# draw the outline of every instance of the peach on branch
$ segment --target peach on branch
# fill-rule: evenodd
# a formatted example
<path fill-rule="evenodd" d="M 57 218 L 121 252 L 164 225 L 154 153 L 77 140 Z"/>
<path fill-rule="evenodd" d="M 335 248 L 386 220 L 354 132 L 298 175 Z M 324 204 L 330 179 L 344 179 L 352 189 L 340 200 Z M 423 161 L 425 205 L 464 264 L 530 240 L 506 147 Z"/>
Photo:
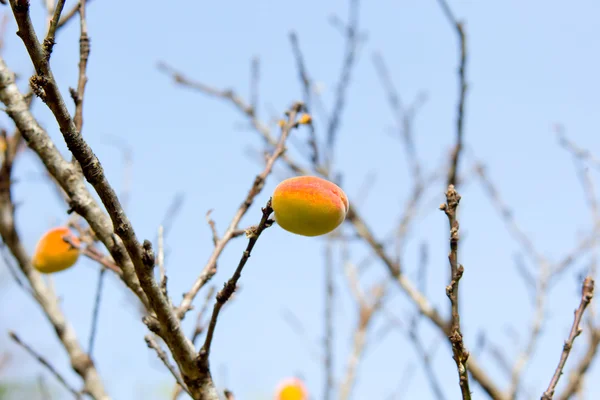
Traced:
<path fill-rule="evenodd" d="M 277 224 L 287 231 L 304 236 L 319 236 L 330 232 L 337 228 L 344 220 L 348 211 L 349 205 L 347 197 L 342 189 L 330 181 L 314 176 L 301 176 L 287 179 L 283 181 L 275 188 L 272 198 L 272 206 Z"/>
<path fill-rule="evenodd" d="M 65 237 L 69 238 L 75 246 L 80 244 L 79 239 L 66 227 L 57 227 L 48 231 L 42 236 L 38 242 L 32 259 L 32 263 L 35 269 L 42 273 L 52 273 L 64 270 L 69 268 L 75 264 L 80 254 L 79 249 L 74 247 L 65 241 Z"/>
<path fill-rule="evenodd" d="M 287 378 L 280 383 L 276 389 L 275 400 L 308 400 L 308 392 L 304 384 L 301 379 L 295 378 Z"/>

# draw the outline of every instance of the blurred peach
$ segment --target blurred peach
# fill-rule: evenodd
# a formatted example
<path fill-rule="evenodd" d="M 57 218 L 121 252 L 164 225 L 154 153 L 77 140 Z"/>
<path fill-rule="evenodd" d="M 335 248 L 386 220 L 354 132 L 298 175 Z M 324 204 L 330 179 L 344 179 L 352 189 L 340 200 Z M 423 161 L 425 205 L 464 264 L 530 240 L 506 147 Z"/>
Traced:
<path fill-rule="evenodd" d="M 274 400 L 308 400 L 308 392 L 302 380 L 294 377 L 285 379 L 277 386 Z"/>
<path fill-rule="evenodd" d="M 319 236 L 330 232 L 337 228 L 345 219 L 349 206 L 348 200 L 343 190 L 330 181 L 314 176 L 301 176 L 287 179 L 283 181 L 275 188 L 272 198 L 272 206 L 277 224 L 287 231 L 304 236 Z"/>
<path fill-rule="evenodd" d="M 32 263 L 35 269 L 42 273 L 52 273 L 61 271 L 69 268 L 75 264 L 78 259 L 80 253 L 79 249 L 75 248 L 70 244 L 64 241 L 64 237 L 69 237 L 75 245 L 79 245 L 79 239 L 66 227 L 56 227 L 48 231 L 42 236 L 38 242 L 32 259 Z"/>

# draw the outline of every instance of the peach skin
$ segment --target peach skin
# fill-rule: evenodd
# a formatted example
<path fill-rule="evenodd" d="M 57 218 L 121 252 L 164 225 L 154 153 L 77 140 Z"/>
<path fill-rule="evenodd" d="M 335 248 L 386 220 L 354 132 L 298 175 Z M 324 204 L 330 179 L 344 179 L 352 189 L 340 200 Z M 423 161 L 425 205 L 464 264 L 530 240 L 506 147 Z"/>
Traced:
<path fill-rule="evenodd" d="M 349 207 L 348 199 L 343 190 L 333 183 L 324 179 L 314 176 L 300 176 L 284 180 L 275 188 L 272 198 L 272 206 L 277 224 L 285 230 L 295 234 L 306 236 L 318 236 L 331 232 L 344 221 Z"/>
<path fill-rule="evenodd" d="M 78 259 L 80 253 L 79 249 L 75 248 L 68 243 L 64 241 L 63 237 L 68 236 L 74 244 L 79 245 L 79 241 L 67 227 L 57 227 L 48 231 L 42 236 L 37 244 L 32 260 L 32 263 L 35 269 L 42 273 L 52 273 L 61 271 L 69 268 L 75 264 Z"/>
<path fill-rule="evenodd" d="M 287 378 L 281 382 L 278 386 L 276 390 L 276 394 L 274 400 L 308 400 L 308 393 L 303 382 L 297 378 Z"/>

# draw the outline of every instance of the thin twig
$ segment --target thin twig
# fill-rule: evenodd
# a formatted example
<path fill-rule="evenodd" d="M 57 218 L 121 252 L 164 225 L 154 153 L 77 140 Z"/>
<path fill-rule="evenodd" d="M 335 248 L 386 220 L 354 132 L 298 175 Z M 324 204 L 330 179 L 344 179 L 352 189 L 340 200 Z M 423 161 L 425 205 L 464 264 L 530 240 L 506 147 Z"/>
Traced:
<path fill-rule="evenodd" d="M 555 130 L 558 136 L 559 144 L 572 153 L 575 157 L 592 165 L 596 169 L 600 172 L 600 159 L 587 149 L 581 147 L 572 141 L 567 138 L 565 132 L 564 127 L 558 125 Z"/>
<path fill-rule="evenodd" d="M 17 268 L 13 265 L 12 260 L 10 260 L 7 253 L 10 251 L 4 243 L 1 244 L 0 252 L 2 253 L 2 257 L 3 261 L 9 272 L 9 273 L 17 284 L 19 286 L 26 292 L 30 294 L 35 300 L 36 297 L 35 292 L 25 283 L 19 275 Z"/>
<path fill-rule="evenodd" d="M 79 244 L 73 241 L 72 237 L 66 236 L 62 239 L 73 247 L 80 250 L 81 254 L 99 263 L 102 267 L 110 270 L 114 272 L 119 276 L 122 276 L 122 272 L 120 268 L 115 264 L 113 260 L 103 254 L 97 249 L 92 245 L 83 245 L 83 243 Z"/>
<path fill-rule="evenodd" d="M 358 319 L 357 326 L 353 335 L 353 346 L 347 362 L 346 371 L 340 385 L 339 396 L 339 400 L 346 400 L 350 398 L 356 380 L 358 365 L 362 358 L 367 341 L 367 332 L 372 320 L 374 316 L 381 308 L 386 290 L 386 286 L 381 284 L 375 285 L 372 289 L 372 298 L 367 299 L 360 287 L 358 280 L 356 268 L 346 261 L 345 266 L 345 271 L 351 291 L 358 307 Z"/>
<path fill-rule="evenodd" d="M 202 307 L 199 311 L 197 315 L 196 322 L 194 329 L 191 335 L 191 340 L 194 345 L 196 344 L 197 340 L 204 331 L 205 325 L 202 320 L 205 314 L 216 290 L 214 286 L 211 286 L 207 293 Z M 172 396 L 172 400 L 177 400 L 182 393 L 182 387 L 178 384 L 176 384 L 173 391 Z"/>
<path fill-rule="evenodd" d="M 61 14 L 65 4 L 65 0 L 58 0 L 54 13 L 50 21 L 49 27 L 45 40 L 44 38 L 43 47 L 47 58 L 49 59 L 52 52 L 55 41 L 55 36 L 58 26 Z"/>
<path fill-rule="evenodd" d="M 388 69 L 381 54 L 375 53 L 373 56 L 373 62 L 386 94 L 388 102 L 396 120 L 397 126 L 403 140 L 409 166 L 415 181 L 416 188 L 420 188 L 423 184 L 421 174 L 421 167 L 416 150 L 412 130 L 412 123 L 419 103 L 405 108 L 398 93 L 393 83 Z"/>
<path fill-rule="evenodd" d="M 39 354 L 30 346 L 22 341 L 18 335 L 15 332 L 9 331 L 9 335 L 13 341 L 14 341 L 23 348 L 43 366 L 73 395 L 76 399 L 82 399 L 81 394 L 69 384 L 61 374 L 52 366 L 48 360 Z"/>
<path fill-rule="evenodd" d="M 260 59 L 257 57 L 253 57 L 251 64 L 250 94 L 250 103 L 254 114 L 257 114 L 258 110 L 259 94 L 260 67 Z"/>
<path fill-rule="evenodd" d="M 550 400 L 553 398 L 555 390 L 573 345 L 575 338 L 581 334 L 582 330 L 580 327 L 581 320 L 586 308 L 590 303 L 594 293 L 594 280 L 588 276 L 584 281 L 582 287 L 582 295 L 580 304 L 575 313 L 574 321 L 571 328 L 569 336 L 564 345 L 558 365 L 546 391 L 542 395 L 541 400 Z"/>
<path fill-rule="evenodd" d="M 73 6 L 70 10 L 65 13 L 63 13 L 58 23 L 58 27 L 57 28 L 59 29 L 69 22 L 78 12 L 80 7 L 79 2 Z M 92 0 L 83 0 L 87 3 L 88 3 Z"/>
<path fill-rule="evenodd" d="M 229 241 L 233 238 L 234 232 L 238 230 L 239 222 L 246 213 L 252 204 L 255 198 L 263 189 L 265 182 L 271 171 L 276 160 L 282 156 L 285 150 L 285 144 L 291 129 L 297 127 L 296 117 L 303 108 L 303 104 L 298 102 L 293 105 L 288 113 L 288 121 L 284 126 L 278 143 L 273 153 L 269 158 L 264 169 L 255 179 L 244 201 L 239 208 L 227 229 L 217 244 L 207 263 L 189 291 L 185 293 L 182 301 L 178 308 L 178 315 L 181 320 L 190 308 L 193 300 L 199 291 L 212 277 L 216 272 L 216 264 L 217 260 Z"/>
<path fill-rule="evenodd" d="M 303 90 L 303 98 L 307 111 L 311 113 L 313 112 L 312 101 L 312 82 L 309 77 L 305 65 L 303 55 L 301 51 L 297 35 L 295 32 L 291 32 L 289 36 L 293 53 L 297 66 L 299 79 Z M 319 148 L 314 125 L 312 122 L 308 125 L 309 131 L 309 135 L 308 144 L 312 152 L 311 157 L 311 161 L 314 166 L 319 165 Z"/>
<path fill-rule="evenodd" d="M 350 83 L 357 57 L 357 49 L 360 41 L 359 28 L 359 0 L 350 0 L 348 25 L 344 27 L 345 44 L 344 55 L 341 69 L 336 87 L 334 102 L 331 112 L 326 131 L 326 169 L 329 170 L 333 156 L 333 150 L 339 129 L 342 114 L 345 108 L 346 100 L 346 96 Z"/>
<path fill-rule="evenodd" d="M 446 193 L 446 203 L 441 205 L 440 209 L 445 212 L 449 222 L 450 228 L 450 252 L 448 256 L 451 269 L 451 274 L 450 283 L 446 288 L 446 292 L 451 304 L 451 325 L 449 338 L 452 345 L 453 357 L 457 367 L 459 378 L 459 383 L 461 390 L 463 400 L 471 400 L 468 370 L 466 366 L 469 357 L 469 353 L 465 346 L 461 330 L 459 308 L 459 283 L 464 272 L 464 268 L 458 261 L 459 224 L 457 218 L 457 210 L 461 197 L 457 192 L 452 184 L 450 184 Z"/>
<path fill-rule="evenodd" d="M 208 211 L 207 212 L 205 216 L 207 222 L 211 230 L 212 236 L 213 245 L 215 246 L 217 245 L 219 241 L 219 237 L 214 220 L 211 217 L 212 212 L 213 210 L 212 209 Z"/>
<path fill-rule="evenodd" d="M 42 374 L 41 373 L 38 377 L 38 386 L 40 393 L 41 396 L 43 400 L 52 400 L 52 396 L 51 395 L 47 384 Z"/>
<path fill-rule="evenodd" d="M 583 380 L 590 368 L 597 354 L 600 344 L 600 328 L 595 328 L 589 332 L 588 345 L 584 355 L 578 363 L 572 370 L 569 377 L 569 381 L 566 387 L 558 397 L 559 400 L 570 400 L 575 393 L 579 391 Z"/>
<path fill-rule="evenodd" d="M 160 287 L 163 294 L 166 298 L 168 296 L 167 289 L 167 278 L 166 271 L 164 263 L 164 230 L 161 224 L 158 229 L 158 240 L 157 264 L 159 269 L 160 283 Z"/>
<path fill-rule="evenodd" d="M 92 320 L 88 345 L 88 353 L 91 357 L 93 352 L 97 330 L 99 317 L 99 313 L 100 305 L 102 297 L 103 286 L 106 269 L 101 267 L 99 271 L 95 298 L 93 311 L 92 316 Z"/>
<path fill-rule="evenodd" d="M 185 385 L 180 375 L 174 366 L 170 362 L 167 354 L 156 341 L 151 335 L 146 335 L 144 339 L 145 339 L 148 347 L 155 350 L 159 358 L 171 373 L 174 378 L 181 388 L 189 395 L 193 398 L 193 397 Z"/>
<path fill-rule="evenodd" d="M 205 340 L 199 354 L 200 358 L 202 364 L 208 365 L 208 359 L 210 354 L 211 346 L 220 310 L 233 294 L 236 289 L 238 280 L 239 280 L 244 267 L 249 258 L 254 247 L 258 239 L 264 230 L 272 225 L 273 221 L 268 219 L 273 211 L 270 199 L 262 210 L 262 217 L 260 223 L 253 229 L 248 232 L 249 241 L 247 246 L 232 277 L 228 280 L 222 290 L 218 292 L 209 324 Z M 283 151 L 282 149 L 285 138 L 281 141 L 282 145 L 279 151 Z M 276 158 L 277 150 L 272 159 L 273 163 Z"/>
<path fill-rule="evenodd" d="M 80 27 L 80 37 L 79 41 L 80 51 L 79 68 L 77 90 L 70 89 L 70 93 L 75 105 L 75 114 L 73 118 L 77 131 L 81 134 L 83 123 L 83 107 L 85 88 L 88 79 L 86 73 L 87 65 L 90 52 L 90 39 L 88 35 L 86 16 L 86 0 L 80 0 L 79 3 Z"/>

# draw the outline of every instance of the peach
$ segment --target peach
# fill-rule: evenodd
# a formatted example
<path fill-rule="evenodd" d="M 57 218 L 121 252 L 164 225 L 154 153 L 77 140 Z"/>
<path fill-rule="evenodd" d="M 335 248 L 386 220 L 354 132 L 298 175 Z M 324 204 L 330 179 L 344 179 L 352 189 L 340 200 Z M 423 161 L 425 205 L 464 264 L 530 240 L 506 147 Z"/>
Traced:
<path fill-rule="evenodd" d="M 342 189 L 330 181 L 314 176 L 300 176 L 284 180 L 275 188 L 272 198 L 272 206 L 277 224 L 285 230 L 295 234 L 306 236 L 319 236 L 330 232 L 337 228 L 344 220 L 348 211 L 349 205 L 347 197 Z"/>
<path fill-rule="evenodd" d="M 63 237 L 69 237 L 75 245 L 79 245 L 79 241 L 67 227 L 57 227 L 48 231 L 42 236 L 38 242 L 32 259 L 32 263 L 35 269 L 42 273 L 53 273 L 67 269 L 74 265 L 78 259 L 80 253 L 79 249 L 75 248 L 70 244 L 64 241 Z"/>
<path fill-rule="evenodd" d="M 275 400 L 308 400 L 308 392 L 304 384 L 301 379 L 295 378 L 287 378 L 280 383 L 276 389 Z"/>

